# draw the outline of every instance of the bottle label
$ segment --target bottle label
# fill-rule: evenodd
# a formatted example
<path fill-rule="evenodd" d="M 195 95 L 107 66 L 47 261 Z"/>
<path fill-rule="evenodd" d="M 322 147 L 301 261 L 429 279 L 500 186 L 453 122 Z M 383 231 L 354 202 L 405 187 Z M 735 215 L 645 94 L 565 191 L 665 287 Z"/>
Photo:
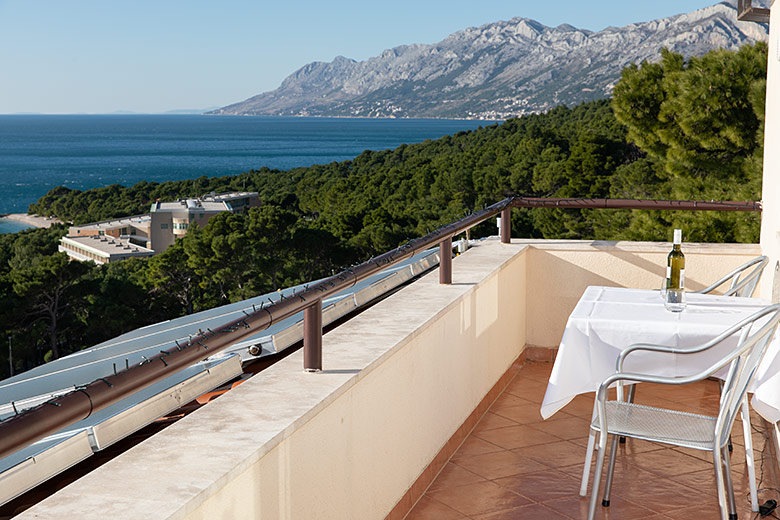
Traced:
<path fill-rule="evenodd" d="M 680 282 L 679 287 L 680 289 L 684 289 L 685 285 L 685 270 L 684 268 L 680 270 Z"/>
<path fill-rule="evenodd" d="M 667 268 L 666 273 L 666 277 L 668 281 L 671 277 L 671 265 L 668 265 Z"/>

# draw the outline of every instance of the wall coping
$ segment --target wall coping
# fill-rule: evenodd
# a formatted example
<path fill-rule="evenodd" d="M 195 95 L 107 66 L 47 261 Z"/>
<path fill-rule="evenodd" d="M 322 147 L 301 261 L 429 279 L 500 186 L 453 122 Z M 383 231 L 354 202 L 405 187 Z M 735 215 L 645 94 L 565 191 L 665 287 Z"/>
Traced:
<path fill-rule="evenodd" d="M 437 269 L 325 335 L 323 339 L 323 372 L 313 374 L 303 372 L 302 350 L 292 354 L 236 388 L 131 449 L 19 515 L 18 519 L 105 518 L 142 518 L 148 520 L 186 517 L 222 489 L 237 475 L 245 471 L 301 428 L 337 399 L 403 349 L 407 344 L 521 255 L 532 249 L 552 251 L 597 252 L 646 252 L 666 254 L 671 247 L 670 243 L 515 239 L 508 246 L 493 238 L 476 242 L 473 248 L 453 260 L 453 285 L 439 285 Z M 704 244 L 684 243 L 685 253 L 721 255 L 743 255 L 761 254 L 757 244 Z"/>
<path fill-rule="evenodd" d="M 323 339 L 323 372 L 307 373 L 303 371 L 302 350 L 292 354 L 205 406 L 199 409 L 34 506 L 16 517 L 20 519 L 103 518 L 143 518 L 147 520 L 185 517 L 226 485 L 235 476 L 248 469 L 362 379 L 370 374 L 445 313 L 527 249 L 524 244 L 502 244 L 496 239 L 481 241 L 453 261 L 453 285 L 439 285 L 437 269 L 325 335 Z"/>
<path fill-rule="evenodd" d="M 671 242 L 651 242 L 617 241 L 595 240 L 591 241 L 575 240 L 512 239 L 512 244 L 525 245 L 544 250 L 569 251 L 615 251 L 668 253 L 672 246 Z M 750 254 L 761 255 L 761 248 L 759 244 L 726 243 L 709 243 L 683 242 L 682 247 L 683 251 L 687 253 L 727 255 L 743 255 Z"/>

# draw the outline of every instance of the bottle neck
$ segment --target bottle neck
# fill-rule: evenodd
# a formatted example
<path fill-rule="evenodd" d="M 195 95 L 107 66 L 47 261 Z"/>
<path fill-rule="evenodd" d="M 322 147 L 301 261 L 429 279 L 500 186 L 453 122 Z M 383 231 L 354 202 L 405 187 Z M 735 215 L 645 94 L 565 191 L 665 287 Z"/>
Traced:
<path fill-rule="evenodd" d="M 674 229 L 673 236 L 673 244 L 677 245 L 681 244 L 682 240 L 682 230 L 678 228 L 679 229 Z"/>

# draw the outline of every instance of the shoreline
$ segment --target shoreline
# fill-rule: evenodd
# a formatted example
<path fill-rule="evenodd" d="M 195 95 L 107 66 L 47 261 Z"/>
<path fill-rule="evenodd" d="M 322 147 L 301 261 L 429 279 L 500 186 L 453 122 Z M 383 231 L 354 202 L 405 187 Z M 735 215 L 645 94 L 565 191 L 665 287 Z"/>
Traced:
<path fill-rule="evenodd" d="M 29 225 L 36 228 L 48 228 L 57 223 L 62 223 L 59 219 L 52 217 L 45 217 L 34 214 L 14 213 L 9 214 L 0 215 L 1 218 Z"/>

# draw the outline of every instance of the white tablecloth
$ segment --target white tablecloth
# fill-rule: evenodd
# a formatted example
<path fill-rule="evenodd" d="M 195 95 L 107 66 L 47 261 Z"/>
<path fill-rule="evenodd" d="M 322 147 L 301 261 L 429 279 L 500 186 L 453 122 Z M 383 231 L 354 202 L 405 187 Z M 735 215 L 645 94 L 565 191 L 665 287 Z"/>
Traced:
<path fill-rule="evenodd" d="M 731 325 L 769 304 L 766 300 L 755 298 L 741 298 L 694 294 L 687 294 L 688 306 L 683 312 L 673 313 L 666 310 L 658 291 L 593 286 L 587 288 L 569 318 L 560 345 L 541 409 L 542 416 L 546 419 L 562 408 L 578 394 L 595 391 L 603 380 L 615 371 L 617 357 L 622 350 L 635 343 L 647 343 L 680 347 L 700 345 L 716 336 Z M 729 345 L 724 345 L 721 350 L 689 355 L 678 355 L 638 352 L 629 356 L 624 366 L 624 370 L 670 376 L 695 374 L 724 355 L 726 350 L 738 342 L 735 335 Z M 770 346 L 749 391 L 755 392 L 752 402 L 754 409 L 768 420 L 774 422 L 780 420 L 780 344 L 776 338 Z"/>

